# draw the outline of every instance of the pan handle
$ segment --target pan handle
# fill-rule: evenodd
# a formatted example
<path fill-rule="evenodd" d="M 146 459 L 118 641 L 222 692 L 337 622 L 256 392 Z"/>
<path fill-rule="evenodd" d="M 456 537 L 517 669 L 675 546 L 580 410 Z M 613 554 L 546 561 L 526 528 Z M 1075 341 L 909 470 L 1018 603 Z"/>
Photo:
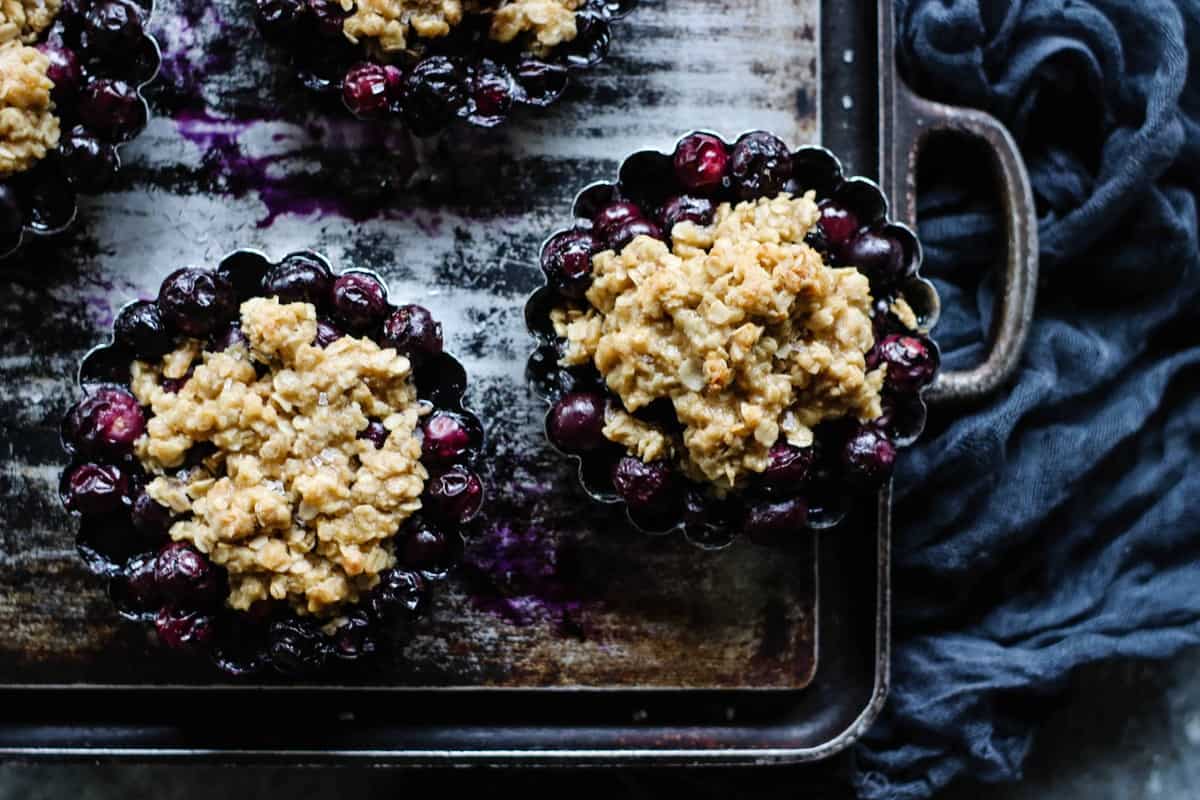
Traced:
<path fill-rule="evenodd" d="M 949 404 L 981 399 L 995 392 L 1017 371 L 1032 321 L 1038 277 L 1038 238 L 1036 213 L 1029 178 L 1015 142 L 1005 127 L 991 115 L 979 111 L 946 105 L 921 98 L 897 81 L 894 164 L 899 181 L 894 184 L 901 213 L 915 226 L 916 208 L 916 170 L 918 154 L 932 132 L 946 131 L 963 133 L 982 140 L 991 151 L 1003 199 L 1007 247 L 1001 290 L 997 295 L 988 355 L 980 364 L 962 371 L 942 371 L 923 395 L 930 403 Z"/>

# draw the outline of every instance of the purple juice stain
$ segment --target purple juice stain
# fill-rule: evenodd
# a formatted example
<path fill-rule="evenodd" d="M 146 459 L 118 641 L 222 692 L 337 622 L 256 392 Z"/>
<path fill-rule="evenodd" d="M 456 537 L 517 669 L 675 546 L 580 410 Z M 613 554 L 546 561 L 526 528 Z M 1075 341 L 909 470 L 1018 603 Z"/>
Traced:
<path fill-rule="evenodd" d="M 463 561 L 463 573 L 466 578 L 472 606 L 498 616 L 520 627 L 546 621 L 555 624 L 562 635 L 582 638 L 585 634 L 583 614 L 589 604 L 595 601 L 580 580 L 577 554 L 570 540 L 562 540 L 533 523 L 524 524 L 501 521 L 490 524 L 468 543 Z"/>

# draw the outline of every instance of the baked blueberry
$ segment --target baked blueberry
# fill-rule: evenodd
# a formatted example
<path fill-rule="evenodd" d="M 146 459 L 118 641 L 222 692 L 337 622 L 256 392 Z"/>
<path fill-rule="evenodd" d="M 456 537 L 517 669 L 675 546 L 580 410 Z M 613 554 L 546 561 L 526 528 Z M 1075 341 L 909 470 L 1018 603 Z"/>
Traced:
<path fill-rule="evenodd" d="M 701 195 L 713 195 L 721 189 L 728 174 L 730 158 L 725 143 L 718 138 L 709 134 L 698 133 L 682 138 L 677 145 L 673 157 L 675 174 L 681 186 L 687 191 Z"/>
<path fill-rule="evenodd" d="M 215 630 L 213 618 L 203 612 L 178 608 L 171 606 L 165 606 L 158 613 L 155 619 L 155 626 L 160 642 L 167 648 L 188 653 L 193 653 L 206 650 L 213 642 Z"/>
<path fill-rule="evenodd" d="M 173 344 L 169 333 L 160 313 L 157 303 L 143 300 L 131 304 L 122 309 L 114 322 L 114 336 L 118 344 L 124 346 L 140 358 L 149 359 L 159 358 L 169 352 Z"/>
<path fill-rule="evenodd" d="M 64 426 L 64 434 L 67 441 L 81 455 L 96 458 L 119 458 L 130 453 L 134 443 L 145 430 L 146 420 L 141 407 L 134 396 L 125 390 L 111 387 L 103 387 L 94 391 L 73 407 L 68 414 Z"/>
<path fill-rule="evenodd" d="M 164 536 L 167 532 L 174 519 L 174 515 L 168 507 L 161 504 L 143 491 L 133 501 L 130 512 L 131 521 L 134 527 L 141 533 L 151 538 Z"/>
<path fill-rule="evenodd" d="M 686 221 L 703 226 L 711 224 L 715 213 L 715 207 L 711 199 L 690 195 L 676 195 L 668 200 L 664 205 L 660 213 L 660 221 L 663 231 L 670 232 L 676 224 Z"/>
<path fill-rule="evenodd" d="M 390 101 L 388 74 L 382 65 L 367 63 L 357 65 L 347 72 L 342 82 L 342 97 L 347 109 L 359 119 L 370 119 L 379 116 L 388 110 Z"/>
<path fill-rule="evenodd" d="M 882 484 L 891 477 L 896 456 L 895 447 L 885 432 L 876 426 L 868 424 L 859 426 L 846 441 L 842 456 L 848 477 L 862 486 L 873 487 Z"/>
<path fill-rule="evenodd" d="M 738 196 L 744 200 L 775 196 L 784 188 L 791 176 L 791 155 L 786 145 L 776 136 L 762 131 L 745 134 L 734 146 L 729 167 L 732 185 Z"/>
<path fill-rule="evenodd" d="M 211 562 L 186 542 L 173 542 L 163 547 L 157 555 L 155 574 L 158 588 L 162 595 L 173 603 L 190 607 L 206 606 L 215 600 L 220 581 Z"/>
<path fill-rule="evenodd" d="M 265 295 L 277 297 L 281 303 L 306 302 L 321 308 L 325 306 L 331 293 L 334 277 L 329 267 L 324 261 L 306 253 L 297 253 L 287 257 L 278 264 L 269 269 L 263 279 L 263 291 Z"/>
<path fill-rule="evenodd" d="M 879 362 L 886 365 L 885 384 L 896 393 L 913 393 L 931 382 L 938 367 L 938 361 L 935 351 L 929 343 L 917 336 L 892 334 L 886 337 L 876 345 L 876 351 Z"/>
<path fill-rule="evenodd" d="M 163 282 L 158 295 L 159 310 L 164 320 L 174 329 L 188 336 L 204 337 L 228 323 L 237 311 L 236 295 L 231 284 L 213 271 L 196 268 L 184 268 L 171 273 Z"/>
<path fill-rule="evenodd" d="M 60 143 L 60 153 L 64 171 L 80 192 L 95 194 L 108 188 L 117 175 L 119 163 L 115 147 L 90 134 L 86 128 L 77 125 Z"/>
<path fill-rule="evenodd" d="M 379 583 L 369 594 L 367 603 L 372 614 L 381 619 L 390 619 L 400 616 L 415 616 L 423 613 L 428 603 L 428 590 L 426 582 L 418 572 L 401 568 L 393 568 L 381 574 Z"/>
<path fill-rule="evenodd" d="M 607 400 L 598 392 L 572 392 L 563 396 L 551 409 L 548 420 L 547 429 L 550 440 L 561 449 L 570 453 L 583 453 L 597 450 L 609 444 L 603 433 Z"/>
<path fill-rule="evenodd" d="M 907 277 L 908 270 L 903 247 L 899 241 L 883 233 L 872 230 L 863 230 L 844 244 L 842 260 L 846 263 L 855 267 L 869 276 L 872 280 L 885 284 Z"/>
<path fill-rule="evenodd" d="M 465 458 L 477 443 L 477 436 L 470 421 L 463 415 L 448 411 L 438 411 L 427 417 L 422 426 L 422 449 L 423 457 L 436 464 L 445 464 Z"/>
<path fill-rule="evenodd" d="M 813 447 L 800 448 L 781 441 L 773 446 L 769 452 L 769 464 L 762 472 L 760 480 L 764 488 L 774 493 L 783 494 L 793 494 L 799 491 L 809 476 L 815 460 L 815 451 Z"/>
<path fill-rule="evenodd" d="M 415 364 L 420 364 L 443 353 L 443 338 L 441 324 L 435 321 L 428 309 L 417 305 L 405 305 L 397 308 L 385 322 L 383 330 L 383 342 L 388 346 L 393 347 L 408 357 Z"/>
<path fill-rule="evenodd" d="M 283 674 L 295 677 L 314 675 L 323 669 L 331 653 L 330 642 L 313 621 L 305 619 L 289 618 L 274 622 L 270 625 L 268 635 L 268 656 L 273 667 Z"/>
<path fill-rule="evenodd" d="M 583 230 L 574 230 L 560 233 L 548 241 L 542 253 L 541 266 L 550 283 L 563 296 L 578 299 L 583 297 L 591 283 L 591 256 L 598 248 L 597 240 L 591 232 Z"/>
<path fill-rule="evenodd" d="M 758 544 L 770 545 L 783 543 L 790 539 L 798 538 L 805 530 L 807 523 L 807 506 L 803 498 L 793 497 L 780 500 L 767 501 L 750 506 L 746 514 L 743 525 L 744 532 L 749 539 Z"/>
<path fill-rule="evenodd" d="M 388 312 L 388 303 L 385 289 L 377 279 L 364 273 L 348 272 L 340 276 L 334 281 L 332 289 L 332 306 L 335 314 L 346 330 L 356 332 L 362 332 L 380 324 Z"/>
<path fill-rule="evenodd" d="M 483 485 L 478 475 L 466 467 L 456 464 L 445 470 L 432 475 L 427 485 L 425 506 L 435 518 L 453 526 L 461 526 L 475 518 L 479 512 L 483 502 Z"/>
<path fill-rule="evenodd" d="M 146 124 L 146 113 L 144 104 L 134 87 L 125 81 L 115 79 L 99 78 L 88 82 L 80 93 L 78 112 L 81 121 L 89 128 L 108 141 L 117 142 L 127 141 Z"/>
<path fill-rule="evenodd" d="M 462 69 L 454 59 L 444 56 L 431 56 L 420 60 L 404 80 L 404 115 L 407 126 L 416 136 L 429 136 L 444 127 L 463 110 L 466 98 L 463 88 L 464 77 Z"/>
<path fill-rule="evenodd" d="M 613 469 L 612 482 L 615 490 L 627 505 L 631 513 L 653 517 L 658 517 L 669 513 L 675 509 L 681 498 L 678 477 L 666 461 L 645 462 L 633 456 L 625 456 L 618 461 Z"/>
<path fill-rule="evenodd" d="M 371 420 L 365 428 L 358 433 L 358 438 L 369 441 L 373 444 L 376 449 L 381 449 L 386 442 L 389 433 L 383 423 L 377 420 Z"/>
<path fill-rule="evenodd" d="M 68 510 L 85 514 L 99 515 L 113 512 L 121 508 L 127 503 L 130 489 L 128 477 L 120 467 L 110 464 L 89 463 L 82 463 L 68 474 L 63 494 L 63 502 Z"/>

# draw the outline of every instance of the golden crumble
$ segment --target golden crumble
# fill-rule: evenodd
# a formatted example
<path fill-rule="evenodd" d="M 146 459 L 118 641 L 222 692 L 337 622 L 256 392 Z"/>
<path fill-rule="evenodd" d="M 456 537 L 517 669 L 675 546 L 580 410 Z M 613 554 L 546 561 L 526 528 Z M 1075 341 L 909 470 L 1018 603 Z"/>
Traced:
<path fill-rule="evenodd" d="M 26 170 L 58 145 L 60 133 L 58 117 L 54 114 L 50 93 L 53 85 L 48 76 L 49 59 L 36 49 L 12 40 L 0 45 L 0 178 Z"/>
<path fill-rule="evenodd" d="M 0 44 L 16 40 L 28 43 L 35 41 L 40 33 L 48 28 L 61 9 L 61 0 L 0 0 Z"/>
<path fill-rule="evenodd" d="M 577 36 L 575 13 L 583 0 L 342 0 L 342 7 L 352 12 L 343 25 L 344 34 L 353 42 L 368 40 L 385 53 L 393 53 L 410 49 L 413 37 L 430 39 L 445 36 L 469 14 L 489 14 L 492 18 L 489 36 L 496 41 L 509 42 L 525 32 L 531 36 L 533 49 L 539 53 Z"/>
<path fill-rule="evenodd" d="M 156 364 L 133 362 L 132 392 L 154 412 L 135 448 L 138 458 L 154 477 L 146 489 L 152 498 L 184 516 L 169 531 L 175 541 L 188 541 L 229 572 L 228 606 L 241 610 L 262 599 L 286 600 L 300 612 L 328 615 L 344 603 L 355 602 L 395 560 L 387 544 L 404 520 L 417 511 L 427 474 L 420 462 L 421 448 L 415 433 L 421 411 L 408 359 L 367 339 L 346 336 L 322 348 L 312 343 L 316 332 L 316 310 L 308 303 L 280 304 L 276 299 L 254 298 L 241 305 L 241 324 L 250 345 L 206 353 L 198 342 L 187 342 Z M 216 448 L 202 465 L 173 476 L 167 472 L 182 465 L 189 448 L 204 441 Z M 379 419 L 390 432 L 382 449 L 356 437 L 372 419 Z M 162 377 L 182 378 L 192 371 L 176 394 L 162 388 Z"/>
<path fill-rule="evenodd" d="M 587 294 L 587 306 L 558 308 L 551 313 L 557 334 L 567 340 L 566 366 L 592 362 L 629 413 L 665 398 L 672 403 L 683 434 L 670 434 L 619 409 L 609 414 L 603 435 L 644 460 L 676 458 L 689 478 L 710 482 L 719 492 L 734 488 L 769 465 L 769 449 L 781 435 L 797 447 L 812 444 L 812 428 L 821 421 L 850 415 L 865 421 L 879 416 L 883 369 L 867 371 L 865 355 L 873 345 L 870 285 L 855 268 L 829 268 L 803 238 L 820 216 L 812 193 L 797 198 L 787 195 L 719 207 L 710 227 L 682 221 L 672 229 L 673 247 L 644 235 L 635 239 L 620 252 L 606 251 L 593 256 L 593 283 Z"/>

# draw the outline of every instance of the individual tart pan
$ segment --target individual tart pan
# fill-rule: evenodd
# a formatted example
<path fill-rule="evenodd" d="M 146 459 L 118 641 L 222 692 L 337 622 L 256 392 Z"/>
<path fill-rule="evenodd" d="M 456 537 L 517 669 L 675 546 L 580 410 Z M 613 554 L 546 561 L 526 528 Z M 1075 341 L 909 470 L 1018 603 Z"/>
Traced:
<path fill-rule="evenodd" d="M 341 104 L 350 114 L 363 119 L 399 119 L 416 136 L 430 136 L 459 118 L 484 129 L 500 125 L 518 106 L 547 107 L 559 99 L 566 89 L 571 75 L 599 65 L 607 55 L 615 22 L 632 11 L 637 0 L 475 0 L 466 4 L 453 0 L 293 0 L 256 0 L 256 21 L 265 38 L 286 51 L 302 85 Z"/>
<path fill-rule="evenodd" d="M 0 107 L 34 126 L 22 125 L 24 142 L 16 146 L 16 160 L 0 158 L 0 259 L 15 253 L 26 239 L 62 233 L 76 219 L 78 194 L 100 194 L 112 185 L 121 167 L 120 148 L 145 129 L 150 111 L 141 91 L 156 76 L 160 63 L 159 47 L 147 30 L 154 0 L 63 0 L 51 23 L 49 14 L 60 5 L 59 0 L 29 6 L 23 29 L 26 35 L 4 41 L 5 24 L 13 22 L 0 10 L 0 59 L 8 68 L 6 91 L 0 93 Z M 28 150 L 32 129 L 41 129 L 35 153 Z M 34 9 L 43 12 L 44 28 L 35 23 Z M 49 86 L 49 108 L 40 93 Z"/>
<path fill-rule="evenodd" d="M 419 305 L 394 305 L 377 275 L 356 269 L 335 274 L 326 258 L 311 252 L 295 252 L 277 262 L 247 249 L 228 256 L 214 269 L 182 268 L 165 278 L 156 299 L 131 302 L 115 318 L 112 341 L 87 353 L 78 374 L 83 396 L 63 420 L 62 439 L 69 458 L 59 488 L 66 508 L 80 519 L 77 548 L 90 570 L 107 580 L 117 613 L 129 620 L 152 624 L 159 644 L 207 660 L 229 676 L 269 673 L 311 677 L 386 649 L 395 652 L 429 604 L 430 591 L 461 559 L 463 536 L 485 499 L 481 480 L 469 465 L 482 446 L 482 426 L 463 404 L 466 371 L 442 346 L 442 327 Z"/>
<path fill-rule="evenodd" d="M 770 132 L 752 131 L 730 143 L 715 134 L 697 131 L 681 138 L 671 153 L 643 150 L 624 159 L 616 182 L 592 184 L 576 195 L 573 226 L 548 238 L 539 256 L 546 282 L 526 303 L 527 324 L 538 344 L 527 365 L 530 384 L 547 401 L 546 434 L 552 446 L 578 462 L 581 485 L 598 503 L 623 503 L 633 524 L 649 533 L 682 529 L 689 540 L 705 549 L 726 546 L 740 531 L 759 544 L 787 544 L 802 531 L 836 527 L 855 498 L 870 496 L 890 478 L 898 449 L 915 441 L 927 417 L 922 392 L 934 378 L 941 356 L 927 335 L 939 307 L 932 285 L 920 278 L 921 247 L 910 229 L 889 219 L 886 198 L 875 182 L 845 175 L 836 156 L 819 146 L 791 149 Z M 749 246 L 771 259 L 781 245 L 790 248 L 788 272 L 759 272 L 736 262 Z"/>

